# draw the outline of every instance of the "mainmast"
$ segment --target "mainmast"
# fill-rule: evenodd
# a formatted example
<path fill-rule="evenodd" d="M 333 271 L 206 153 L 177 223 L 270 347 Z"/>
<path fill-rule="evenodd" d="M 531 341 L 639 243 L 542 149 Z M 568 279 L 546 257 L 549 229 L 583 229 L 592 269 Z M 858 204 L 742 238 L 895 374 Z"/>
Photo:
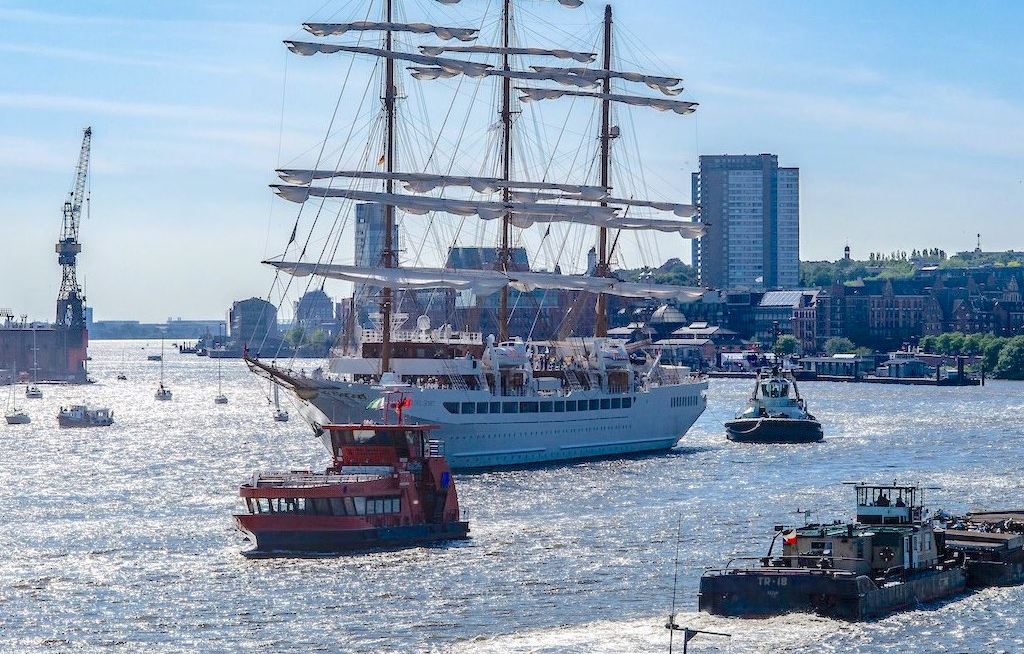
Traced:
<path fill-rule="evenodd" d="M 600 169 L 600 186 L 608 188 L 610 184 L 610 145 L 611 141 L 610 126 L 610 100 L 605 97 L 601 100 Z M 608 232 L 607 227 L 599 227 L 598 259 L 595 270 L 595 276 L 607 277 L 609 273 L 609 255 L 607 242 Z M 605 71 L 611 71 L 612 9 L 610 4 L 605 6 L 604 19 L 603 66 Z M 603 293 L 599 293 L 597 299 L 596 312 L 595 337 L 606 337 L 608 328 L 607 307 L 607 296 Z M 605 75 L 602 84 L 602 93 L 606 96 L 611 93 L 611 75 Z M 607 207 L 609 203 L 602 201 L 600 206 Z"/>
<path fill-rule="evenodd" d="M 512 155 L 511 134 L 512 122 L 511 99 L 511 77 L 506 75 L 502 79 L 502 98 L 501 111 L 502 133 L 502 179 L 508 182 L 511 178 L 511 161 Z M 510 212 L 506 212 L 502 218 L 502 226 L 501 243 L 497 259 L 499 270 L 507 273 L 511 258 L 510 247 L 510 235 L 511 227 Z M 502 17 L 503 38 L 502 71 L 510 71 L 509 51 L 510 43 L 511 0 L 503 0 Z M 499 342 L 507 341 L 508 337 L 508 310 L 509 290 L 507 286 L 501 289 L 498 323 L 499 331 Z M 506 185 L 502 191 L 503 202 L 507 205 L 511 200 L 511 188 Z"/>
<path fill-rule="evenodd" d="M 395 79 L 395 58 L 385 58 L 385 72 L 383 101 L 386 115 L 385 142 L 385 164 L 387 173 L 394 173 L 395 111 L 396 98 Z M 389 372 L 391 365 L 391 323 L 393 292 L 391 287 L 386 286 L 382 289 L 380 305 L 382 320 L 381 373 Z M 393 241 L 394 219 L 394 204 L 384 204 L 384 244 L 382 252 L 383 265 L 385 269 L 396 267 L 395 246 Z M 393 51 L 393 33 L 391 29 L 392 19 L 393 0 L 385 0 L 385 20 L 389 27 L 385 32 L 385 51 L 389 52 Z M 393 194 L 393 179 L 389 174 L 385 180 L 385 194 Z"/>

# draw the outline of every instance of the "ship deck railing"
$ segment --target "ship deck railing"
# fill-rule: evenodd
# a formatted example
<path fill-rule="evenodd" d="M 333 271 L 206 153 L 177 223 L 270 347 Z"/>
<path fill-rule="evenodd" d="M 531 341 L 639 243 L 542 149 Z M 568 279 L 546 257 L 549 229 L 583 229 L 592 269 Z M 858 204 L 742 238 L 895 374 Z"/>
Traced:
<path fill-rule="evenodd" d="M 252 487 L 304 488 L 329 485 L 373 481 L 391 476 L 392 472 L 390 468 L 387 474 L 371 472 L 337 473 L 322 473 L 297 471 L 280 473 L 255 473 L 250 481 Z"/>

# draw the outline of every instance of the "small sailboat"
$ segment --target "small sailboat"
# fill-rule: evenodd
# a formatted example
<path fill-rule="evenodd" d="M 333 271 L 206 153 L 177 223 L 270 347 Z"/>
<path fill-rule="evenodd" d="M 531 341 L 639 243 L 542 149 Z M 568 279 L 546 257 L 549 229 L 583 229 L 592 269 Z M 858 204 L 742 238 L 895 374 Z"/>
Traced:
<path fill-rule="evenodd" d="M 222 393 L 222 387 L 221 360 L 218 358 L 218 393 L 214 399 L 214 403 L 223 405 L 228 403 L 228 397 Z"/>
<path fill-rule="evenodd" d="M 12 380 L 10 396 L 10 409 L 4 414 L 8 425 L 27 424 L 31 422 L 30 417 L 28 413 L 17 407 L 16 402 L 15 385 Z"/>
<path fill-rule="evenodd" d="M 158 388 L 154 396 L 157 401 L 168 401 L 173 399 L 173 395 L 170 389 L 164 385 L 163 374 L 164 369 L 163 360 L 163 340 L 161 340 L 160 371 L 160 380 Z"/>
<path fill-rule="evenodd" d="M 123 372 L 124 368 L 124 352 L 122 349 L 120 365 L 121 372 L 118 373 L 116 378 L 120 381 L 124 381 L 127 380 L 127 375 Z"/>
<path fill-rule="evenodd" d="M 272 382 L 274 410 L 274 420 L 280 422 L 287 422 L 289 419 L 289 415 L 288 411 L 281 408 L 279 398 L 279 390 L 278 385 Z"/>
<path fill-rule="evenodd" d="M 38 348 L 36 344 L 36 333 L 34 327 L 32 331 L 33 337 L 33 345 L 32 349 L 33 353 L 32 382 L 26 388 L 25 392 L 26 398 L 33 399 L 40 399 L 44 396 L 41 390 L 37 385 L 38 369 Z"/>

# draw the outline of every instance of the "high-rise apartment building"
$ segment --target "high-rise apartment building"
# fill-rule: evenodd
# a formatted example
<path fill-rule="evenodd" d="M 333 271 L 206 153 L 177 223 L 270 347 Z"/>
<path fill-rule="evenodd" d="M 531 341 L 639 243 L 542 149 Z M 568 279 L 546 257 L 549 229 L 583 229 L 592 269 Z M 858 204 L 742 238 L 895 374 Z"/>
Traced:
<path fill-rule="evenodd" d="M 356 221 L 354 239 L 354 262 L 355 266 L 374 267 L 383 267 L 383 252 L 385 244 L 385 205 L 373 203 L 364 203 L 355 205 Z M 359 317 L 359 322 L 365 325 L 369 315 L 379 311 L 380 287 L 356 284 L 354 288 L 355 303 Z M 393 250 L 397 253 L 399 249 L 399 241 L 397 221 L 393 222 L 392 229 L 392 240 Z"/>
<path fill-rule="evenodd" d="M 763 289 L 796 288 L 799 284 L 799 168 L 779 168 L 777 155 L 762 154 L 758 155 L 721 155 L 699 156 L 699 172 L 691 174 L 691 190 L 693 201 L 701 206 L 699 220 L 707 224 L 705 235 L 692 243 L 692 262 L 697 271 L 700 284 L 719 289 Z"/>

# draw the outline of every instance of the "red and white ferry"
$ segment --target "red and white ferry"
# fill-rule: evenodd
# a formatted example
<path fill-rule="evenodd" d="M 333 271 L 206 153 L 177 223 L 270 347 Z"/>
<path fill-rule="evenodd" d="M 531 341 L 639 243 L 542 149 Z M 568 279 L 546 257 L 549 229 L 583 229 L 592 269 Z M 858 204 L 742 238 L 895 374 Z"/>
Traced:
<path fill-rule="evenodd" d="M 245 503 L 245 512 L 234 516 L 238 528 L 256 547 L 243 553 L 249 556 L 269 556 L 285 554 L 335 554 L 349 551 L 410 546 L 428 542 L 468 538 L 469 523 L 461 519 L 454 481 L 438 442 L 429 438 L 437 424 L 403 424 L 402 411 L 411 402 L 400 393 L 389 393 L 381 402 L 386 423 L 332 424 L 321 426 L 318 436 L 332 454 L 333 464 L 323 472 L 299 471 L 254 474 L 251 480 L 241 486 L 239 493 Z M 397 424 L 387 424 L 388 409 L 398 412 Z"/>

